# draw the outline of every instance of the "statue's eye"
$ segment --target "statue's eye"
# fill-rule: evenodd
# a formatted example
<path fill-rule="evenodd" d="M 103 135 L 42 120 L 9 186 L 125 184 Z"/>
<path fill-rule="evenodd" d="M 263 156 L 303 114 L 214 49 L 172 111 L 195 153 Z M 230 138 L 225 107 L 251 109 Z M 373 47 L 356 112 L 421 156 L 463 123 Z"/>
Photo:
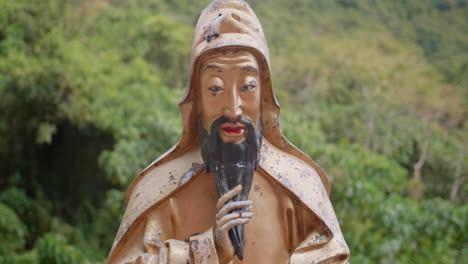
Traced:
<path fill-rule="evenodd" d="M 207 89 L 214 93 L 217 93 L 223 90 L 223 88 L 219 86 L 218 86 L 214 85 L 216 86 L 212 86 Z"/>
<path fill-rule="evenodd" d="M 257 85 L 245 85 L 241 87 L 241 90 L 244 92 L 251 91 L 255 90 L 256 86 Z"/>

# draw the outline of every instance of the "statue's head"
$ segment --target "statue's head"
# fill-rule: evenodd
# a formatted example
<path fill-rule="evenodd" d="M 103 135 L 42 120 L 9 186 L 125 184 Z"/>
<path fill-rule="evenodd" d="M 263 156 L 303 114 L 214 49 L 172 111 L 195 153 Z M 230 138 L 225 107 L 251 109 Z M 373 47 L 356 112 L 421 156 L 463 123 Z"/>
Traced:
<path fill-rule="evenodd" d="M 179 141 L 173 149 L 158 159 L 155 163 L 160 163 L 173 159 L 190 150 L 203 145 L 203 134 L 219 139 L 221 143 L 242 143 L 247 144 L 255 139 L 259 145 L 263 138 L 280 150 L 295 156 L 309 164 L 318 172 L 327 191 L 329 191 L 329 184 L 327 176 L 313 161 L 289 142 L 284 136 L 280 128 L 279 105 L 274 95 L 272 87 L 268 46 L 259 20 L 249 5 L 242 0 L 215 0 L 200 13 L 194 32 L 192 41 L 191 64 L 190 78 L 184 95 L 179 104 L 182 116 L 183 132 Z"/>
<path fill-rule="evenodd" d="M 210 134 L 213 123 L 221 117 L 227 118 L 228 122 L 224 122 L 217 131 L 224 142 L 229 143 L 239 143 L 245 141 L 249 133 L 247 126 L 239 121 L 246 120 L 254 126 L 255 130 L 259 130 L 263 127 L 279 129 L 278 122 L 279 107 L 272 92 L 271 84 L 268 49 L 261 25 L 252 9 L 243 0 L 219 0 L 211 3 L 200 15 L 194 32 L 192 46 L 192 67 L 190 81 L 185 95 L 180 104 L 184 121 L 184 133 L 187 137 L 187 141 L 196 141 L 200 134 L 200 120 L 204 129 Z M 264 124 L 265 119 L 269 122 Z"/>

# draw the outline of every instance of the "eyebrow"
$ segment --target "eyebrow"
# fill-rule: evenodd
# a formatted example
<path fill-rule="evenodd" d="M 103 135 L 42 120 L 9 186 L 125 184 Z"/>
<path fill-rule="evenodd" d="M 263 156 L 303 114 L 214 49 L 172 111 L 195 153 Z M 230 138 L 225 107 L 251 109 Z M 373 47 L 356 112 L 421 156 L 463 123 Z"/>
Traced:
<path fill-rule="evenodd" d="M 252 66 L 248 65 L 244 67 L 243 66 L 241 70 L 247 72 L 253 72 L 257 74 L 257 75 L 259 74 L 259 70 L 256 68 Z"/>
<path fill-rule="evenodd" d="M 218 71 L 218 72 L 222 72 L 222 68 L 216 65 L 212 64 L 208 64 L 204 69 L 204 71 L 208 70 L 209 69 L 214 69 Z"/>

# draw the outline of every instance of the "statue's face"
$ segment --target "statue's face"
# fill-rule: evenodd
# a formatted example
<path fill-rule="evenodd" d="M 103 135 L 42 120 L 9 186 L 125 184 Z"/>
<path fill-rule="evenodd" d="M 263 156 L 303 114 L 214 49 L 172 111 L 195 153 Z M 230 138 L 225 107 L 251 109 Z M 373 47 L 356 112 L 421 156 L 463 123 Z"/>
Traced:
<path fill-rule="evenodd" d="M 228 143 L 239 143 L 245 140 L 249 131 L 244 125 L 237 121 L 242 115 L 250 119 L 257 129 L 260 119 L 260 73 L 258 63 L 256 58 L 250 51 L 235 49 L 229 49 L 211 55 L 203 61 L 201 69 L 201 84 L 200 88 L 201 98 L 201 115 L 205 129 L 209 132 L 213 122 L 223 115 L 231 120 L 219 126 L 219 135 L 223 142 Z"/>

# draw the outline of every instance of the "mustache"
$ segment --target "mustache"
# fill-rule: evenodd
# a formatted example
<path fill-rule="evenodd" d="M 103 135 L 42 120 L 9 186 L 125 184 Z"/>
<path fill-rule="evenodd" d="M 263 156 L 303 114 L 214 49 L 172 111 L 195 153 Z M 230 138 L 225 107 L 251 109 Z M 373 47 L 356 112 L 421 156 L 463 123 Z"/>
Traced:
<path fill-rule="evenodd" d="M 229 118 L 225 116 L 222 116 L 217 119 L 212 123 L 210 131 L 210 135 L 211 139 L 215 140 L 215 137 L 218 136 L 218 132 L 221 125 L 228 122 L 233 124 L 238 123 L 243 124 L 247 129 L 248 133 L 251 133 L 255 131 L 255 128 L 251 119 L 243 115 L 233 118 Z M 249 137 L 247 137 L 248 141 Z"/>

